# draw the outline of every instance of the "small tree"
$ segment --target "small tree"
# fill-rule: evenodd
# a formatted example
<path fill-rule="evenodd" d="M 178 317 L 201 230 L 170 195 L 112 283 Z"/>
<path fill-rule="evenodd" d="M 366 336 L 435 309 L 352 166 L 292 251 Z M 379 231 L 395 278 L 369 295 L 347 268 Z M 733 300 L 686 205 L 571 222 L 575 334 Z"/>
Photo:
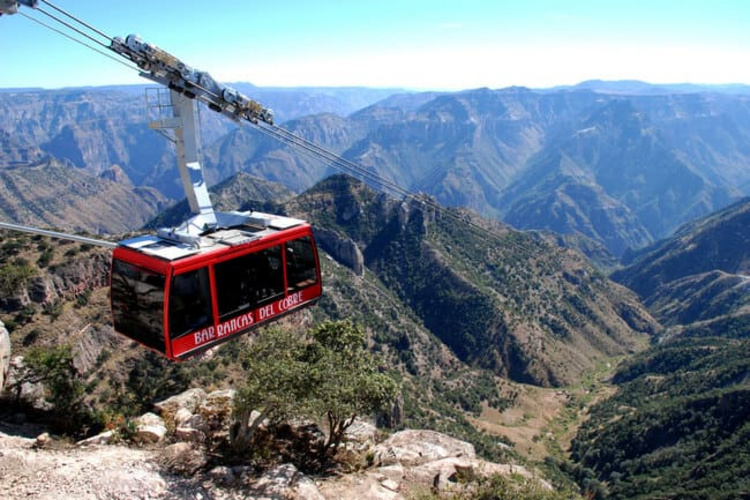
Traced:
<path fill-rule="evenodd" d="M 328 428 L 328 436 L 321 450 L 321 458 L 328 458 L 331 452 L 342 440 L 346 430 L 358 415 L 371 414 L 381 409 L 396 396 L 398 389 L 396 382 L 378 370 L 375 358 L 368 349 L 364 330 L 347 321 L 325 323 L 314 329 L 309 337 L 276 329 L 265 330 L 248 350 L 246 359 L 247 375 L 245 385 L 237 391 L 234 410 L 235 422 L 230 436 L 235 451 L 241 451 L 247 448 L 259 423 L 265 419 L 278 422 L 297 417 L 308 418 L 318 422 L 323 418 Z M 251 422 L 250 415 L 254 409 L 261 414 Z"/>
<path fill-rule="evenodd" d="M 247 371 L 244 385 L 237 392 L 234 402 L 234 421 L 230 434 L 231 445 L 235 451 L 241 452 L 247 449 L 260 423 L 267 419 L 273 422 L 283 421 L 307 413 L 304 398 L 306 383 L 306 365 L 302 359 L 307 340 L 294 332 L 277 328 L 269 328 L 262 331 L 245 353 L 244 365 Z M 252 410 L 258 410 L 259 414 L 251 421 Z"/>
<path fill-rule="evenodd" d="M 14 262 L 4 264 L 0 266 L 0 296 L 10 297 L 15 296 L 34 274 L 34 270 L 25 259 L 17 258 Z"/>
<path fill-rule="evenodd" d="M 66 345 L 50 348 L 43 348 L 37 347 L 30 349 L 24 358 L 25 372 L 17 382 L 17 398 L 20 394 L 21 386 L 25 383 L 42 383 L 46 390 L 46 400 L 52 404 L 54 413 L 61 415 L 68 415 L 72 416 L 80 413 L 84 391 L 84 386 L 73 364 L 73 358 L 71 346 Z"/>
<path fill-rule="evenodd" d="M 312 332 L 314 342 L 309 345 L 307 357 L 312 383 L 312 406 L 317 415 L 325 415 L 328 428 L 328 437 L 321 451 L 323 457 L 328 456 L 343 440 L 345 433 L 357 416 L 372 414 L 382 409 L 395 398 L 399 388 L 395 381 L 379 370 L 375 358 L 367 347 L 365 333 L 362 328 L 347 321 L 325 322 Z"/>

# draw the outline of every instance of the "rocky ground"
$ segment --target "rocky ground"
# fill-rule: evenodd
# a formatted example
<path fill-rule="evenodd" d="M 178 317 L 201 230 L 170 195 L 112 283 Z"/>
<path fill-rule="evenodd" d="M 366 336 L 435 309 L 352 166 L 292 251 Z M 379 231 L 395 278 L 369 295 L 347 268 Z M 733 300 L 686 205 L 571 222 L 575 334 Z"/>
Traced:
<path fill-rule="evenodd" d="M 333 500 L 348 499 L 397 500 L 407 499 L 417 492 L 437 488 L 445 490 L 456 486 L 456 475 L 469 471 L 483 475 L 502 473 L 531 474 L 522 467 L 489 463 L 477 458 L 471 445 L 431 431 L 401 431 L 369 450 L 374 462 L 372 466 L 359 471 L 322 478 L 311 478 L 299 472 L 290 464 L 280 465 L 258 477 L 242 467 L 219 467 L 186 475 L 179 475 L 169 472 L 169 456 L 182 458 L 196 449 L 185 443 L 136 447 L 120 445 L 88 445 L 61 443 L 44 435 L 33 439 L 0 431 L 0 496 L 6 500 L 37 499 L 61 500 L 66 499 L 126 499 L 171 500 L 175 499 L 216 500 L 261 499 Z"/>
<path fill-rule="evenodd" d="M 155 451 L 117 446 L 102 446 L 95 449 L 62 446 L 58 445 L 51 449 L 37 448 L 36 439 L 0 434 L 0 496 L 8 500 L 23 499 L 78 499 L 82 500 L 107 498 L 116 499 L 194 499 L 225 498 L 210 492 L 199 482 L 164 474 L 155 463 Z"/>
<path fill-rule="evenodd" d="M 29 424 L 25 416 L 0 411 L 0 498 L 5 500 L 38 499 L 60 500 L 127 499 L 171 500 L 176 499 L 214 500 L 262 499 L 285 500 L 408 500 L 422 491 L 461 489 L 460 479 L 511 473 L 537 482 L 544 488 L 550 487 L 526 469 L 517 465 L 491 463 L 477 457 L 473 445 L 433 431 L 405 430 L 386 436 L 371 423 L 358 420 L 349 428 L 346 441 L 339 453 L 347 458 L 340 472 L 323 477 L 305 475 L 287 462 L 260 473 L 250 466 L 211 465 L 206 444 L 226 438 L 230 424 L 235 390 L 221 390 L 207 393 L 201 389 L 193 388 L 154 405 L 155 413 L 147 413 L 134 420 L 128 431 L 116 428 L 80 442 L 50 436 L 45 428 Z M 11 367 L 21 366 L 21 360 L 15 360 Z"/>

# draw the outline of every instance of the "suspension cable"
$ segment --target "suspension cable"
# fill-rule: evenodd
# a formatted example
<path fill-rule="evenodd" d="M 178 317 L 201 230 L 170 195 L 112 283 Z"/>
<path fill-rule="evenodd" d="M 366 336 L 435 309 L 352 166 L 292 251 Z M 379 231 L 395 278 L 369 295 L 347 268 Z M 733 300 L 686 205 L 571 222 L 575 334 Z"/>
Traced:
<path fill-rule="evenodd" d="M 20 11 L 17 13 L 30 20 L 67 38 L 70 40 L 98 53 L 132 70 L 138 70 L 135 66 L 125 61 L 86 43 L 55 27 L 38 19 L 28 15 Z"/>
<path fill-rule="evenodd" d="M 49 17 L 53 19 L 64 26 L 74 31 L 82 36 L 99 45 L 105 48 L 109 48 L 109 45 L 104 43 L 96 38 L 90 34 L 85 32 L 81 29 L 64 20 L 45 10 L 40 8 L 34 9 Z"/>
<path fill-rule="evenodd" d="M 112 37 L 104 33 L 100 30 L 94 27 L 59 7 L 56 6 L 47 0 L 42 0 L 42 2 L 71 19 L 86 27 L 92 31 L 98 34 L 104 38 L 110 41 L 112 40 Z"/>
<path fill-rule="evenodd" d="M 110 241 L 103 240 L 65 233 L 42 229 L 32 227 L 2 222 L 0 222 L 0 229 L 6 229 L 16 231 L 24 232 L 32 234 L 48 236 L 59 239 L 63 239 L 110 248 L 114 248 L 118 246 L 118 244 Z"/>
<path fill-rule="evenodd" d="M 275 125 L 270 127 L 253 124 L 256 129 L 267 135 L 283 142 L 318 159 L 324 159 L 340 170 L 353 175 L 361 180 L 365 177 L 380 186 L 380 191 L 389 191 L 404 198 L 410 198 L 419 203 L 424 207 L 436 211 L 485 234 L 488 234 L 488 230 L 454 211 L 436 202 L 428 197 L 416 197 L 414 193 L 387 179 L 375 173 L 368 171 L 359 165 L 316 144 Z"/>
<path fill-rule="evenodd" d="M 257 129 L 263 133 L 279 141 L 296 148 L 301 151 L 308 153 L 318 159 L 323 159 L 339 170 L 379 186 L 383 190 L 399 196 L 408 196 L 410 192 L 389 180 L 316 144 L 286 130 L 280 127 L 265 127 L 255 124 Z"/>
<path fill-rule="evenodd" d="M 410 191 L 387 179 L 343 157 L 283 128 L 275 126 L 264 127 L 254 123 L 257 129 L 267 135 L 307 153 L 329 162 L 333 167 L 380 187 L 381 189 L 403 197 L 411 195 Z M 78 43 L 122 64 L 131 69 L 140 72 L 138 68 L 93 47 L 48 24 L 30 16 L 23 14 L 28 18 Z M 97 44 L 109 49 L 109 45 L 105 44 L 60 18 L 42 9 L 36 8 L 56 21 Z M 41 0 L 46 4 L 61 13 L 105 38 L 111 41 L 110 37 L 101 31 L 51 3 L 47 0 Z M 215 92 L 194 82 L 194 86 L 214 98 L 221 98 Z"/>

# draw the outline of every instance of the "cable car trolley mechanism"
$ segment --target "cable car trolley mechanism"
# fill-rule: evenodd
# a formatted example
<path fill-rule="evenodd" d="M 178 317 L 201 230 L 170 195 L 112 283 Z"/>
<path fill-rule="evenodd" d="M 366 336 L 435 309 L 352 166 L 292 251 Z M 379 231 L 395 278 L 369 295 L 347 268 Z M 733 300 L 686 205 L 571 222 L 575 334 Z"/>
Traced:
<path fill-rule="evenodd" d="M 156 235 L 145 235 L 119 242 L 114 248 L 110 275 L 112 315 L 114 330 L 173 360 L 184 360 L 216 345 L 316 302 L 322 294 L 319 260 L 310 224 L 299 219 L 256 212 L 215 212 L 204 180 L 200 158 L 200 137 L 197 100 L 233 120 L 273 125 L 273 112 L 233 89 L 217 82 L 207 73 L 195 70 L 164 50 L 144 42 L 136 34 L 124 38 L 107 38 L 107 48 L 136 64 L 141 75 L 168 88 L 170 114 L 150 122 L 149 126 L 167 135 L 175 143 L 179 171 L 192 216 L 177 227 L 159 229 Z M 16 14 L 21 6 L 38 9 L 38 0 L 0 0 L 0 14 Z M 53 232 L 0 223 L 0 227 L 49 234 Z M 76 19 L 81 24 L 101 36 L 105 35 Z M 41 1 L 63 13 L 47 1 Z M 53 233 L 59 237 L 69 237 L 61 233 Z"/>

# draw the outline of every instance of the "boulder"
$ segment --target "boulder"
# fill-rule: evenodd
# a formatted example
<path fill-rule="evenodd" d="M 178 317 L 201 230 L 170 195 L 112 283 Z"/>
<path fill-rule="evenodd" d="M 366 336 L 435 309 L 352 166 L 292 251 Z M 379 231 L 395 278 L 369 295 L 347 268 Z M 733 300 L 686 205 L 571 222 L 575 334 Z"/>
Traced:
<path fill-rule="evenodd" d="M 382 443 L 372 448 L 374 455 L 374 466 L 355 474 L 343 475 L 334 481 L 320 481 L 319 490 L 327 498 L 365 498 L 375 500 L 405 500 L 426 491 L 446 492 L 449 498 L 462 498 L 463 494 L 470 492 L 477 479 L 497 475 L 517 475 L 538 482 L 541 487 L 551 490 L 551 486 L 546 482 L 535 478 L 534 474 L 522 466 L 488 462 L 477 457 L 473 445 L 437 432 L 424 430 L 405 430 L 395 434 Z"/>
<path fill-rule="evenodd" d="M 248 489 L 251 498 L 285 499 L 304 500 L 325 500 L 325 498 L 320 492 L 314 482 L 309 478 L 298 471 L 294 465 L 290 464 L 282 464 L 269 470 L 251 484 Z"/>
<path fill-rule="evenodd" d="M 174 432 L 175 438 L 181 441 L 195 443 L 200 443 L 205 442 L 207 436 L 203 432 L 197 429 L 189 427 L 177 427 Z"/>
<path fill-rule="evenodd" d="M 176 426 L 180 426 L 190 421 L 194 416 L 192 412 L 186 408 L 179 408 L 173 416 L 172 421 Z M 164 412 L 161 413 L 162 418 L 164 418 Z M 165 421 L 169 421 L 166 418 Z"/>
<path fill-rule="evenodd" d="M 180 422 L 176 418 L 185 419 L 185 412 L 191 415 L 196 412 L 199 407 L 206 397 L 206 393 L 203 389 L 197 388 L 192 388 L 180 394 L 171 397 L 154 405 L 156 409 L 164 420 L 172 423 L 177 426 Z"/>
<path fill-rule="evenodd" d="M 438 460 L 424 463 L 407 470 L 407 479 L 409 483 L 414 484 L 428 485 L 441 491 L 449 489 L 455 484 L 462 480 L 467 481 L 479 476 L 478 471 L 477 460 L 472 458 L 462 457 L 449 457 Z"/>
<path fill-rule="evenodd" d="M 214 483 L 223 486 L 229 486 L 233 484 L 237 479 L 233 469 L 227 466 L 218 466 L 211 469 L 208 473 L 208 475 Z"/>
<path fill-rule="evenodd" d="M 48 432 L 44 432 L 36 437 L 35 441 L 32 447 L 36 449 L 40 449 L 46 447 L 52 442 L 52 438 Z"/>
<path fill-rule="evenodd" d="M 82 447 L 102 445 L 109 444 L 113 439 L 114 435 L 114 431 L 110 430 L 94 436 L 77 442 L 76 445 Z"/>
<path fill-rule="evenodd" d="M 161 452 L 158 460 L 160 464 L 173 473 L 185 476 L 193 476 L 199 472 L 208 462 L 206 455 L 202 450 L 195 448 L 188 443 L 178 442 L 164 448 Z"/>
<path fill-rule="evenodd" d="M 367 471 L 361 474 L 341 474 L 334 480 L 320 480 L 319 490 L 325 498 L 334 499 L 398 500 L 405 500 L 415 496 L 408 496 L 409 489 L 403 484 L 404 468 L 400 464 Z M 424 491 L 425 488 L 418 488 Z"/>
<path fill-rule="evenodd" d="M 188 428 L 195 429 L 204 433 L 206 433 L 210 431 L 209 423 L 204 416 L 198 414 L 194 414 L 187 418 L 181 419 L 178 424 L 179 427 L 184 428 Z"/>
<path fill-rule="evenodd" d="M 159 443 L 164 439 L 167 433 L 167 429 L 163 419 L 155 414 L 151 413 L 147 413 L 135 419 L 136 429 L 135 440 L 144 443 Z"/>
<path fill-rule="evenodd" d="M 357 418 L 356 418 L 350 427 L 345 431 L 345 441 L 358 450 L 363 450 L 368 449 L 375 445 L 377 436 L 379 432 L 377 428 L 373 423 Z"/>
<path fill-rule="evenodd" d="M 398 483 L 402 481 L 405 476 L 406 469 L 399 463 L 380 467 L 374 470 L 373 478 L 382 483 L 386 481 L 389 481 Z"/>
<path fill-rule="evenodd" d="M 236 391 L 232 389 L 227 390 L 222 390 L 209 393 L 201 403 L 195 413 L 204 419 L 209 429 L 214 430 L 218 430 L 228 428 L 233 409 L 233 402 Z"/>
<path fill-rule="evenodd" d="M 385 465 L 397 463 L 414 466 L 451 457 L 476 458 L 475 447 L 471 444 L 434 431 L 426 430 L 405 430 L 396 433 L 385 441 L 377 445 L 373 449 L 376 464 Z"/>
<path fill-rule="evenodd" d="M 45 389 L 43 383 L 35 383 L 24 381 L 24 377 L 27 375 L 28 371 L 24 363 L 24 359 L 21 355 L 11 358 L 7 374 L 7 378 L 5 383 L 8 389 L 13 391 L 15 396 L 28 403 L 34 408 L 39 410 L 46 411 L 52 409 L 52 405 L 46 400 L 45 393 Z"/>
<path fill-rule="evenodd" d="M 226 430 L 233 410 L 234 390 L 227 390 L 217 391 L 207 394 L 203 389 L 193 388 L 155 404 L 156 409 L 169 427 L 174 428 L 175 437 L 180 440 L 195 443 L 205 442 L 207 436 L 217 431 Z"/>

